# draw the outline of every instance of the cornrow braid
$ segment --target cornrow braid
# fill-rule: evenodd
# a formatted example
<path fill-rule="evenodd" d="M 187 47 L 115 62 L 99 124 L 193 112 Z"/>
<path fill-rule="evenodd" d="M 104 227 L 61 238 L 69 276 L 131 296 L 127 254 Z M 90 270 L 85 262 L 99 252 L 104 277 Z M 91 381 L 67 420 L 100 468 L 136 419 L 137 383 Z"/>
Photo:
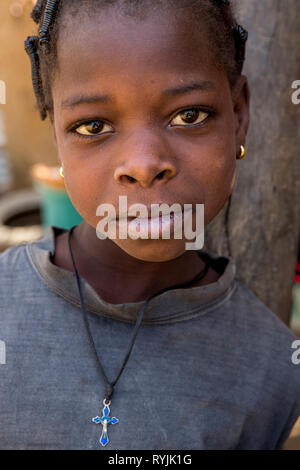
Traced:
<path fill-rule="evenodd" d="M 31 62 L 32 74 L 32 79 L 33 87 L 35 95 L 37 101 L 37 105 L 40 112 L 41 118 L 43 120 L 45 120 L 47 116 L 47 111 L 45 103 L 45 100 L 42 83 L 40 71 L 40 63 L 39 56 L 37 52 L 39 40 L 39 36 L 30 36 L 25 41 L 25 49 L 30 58 Z"/>
<path fill-rule="evenodd" d="M 66 6 L 72 6 L 76 4 L 76 0 L 38 0 L 31 13 L 31 17 L 39 26 L 39 31 L 38 36 L 31 36 L 26 39 L 25 44 L 25 49 L 29 56 L 31 61 L 33 87 L 36 98 L 37 104 L 42 120 L 46 119 L 48 111 L 52 111 L 53 106 L 50 87 L 49 76 L 54 70 L 53 63 L 56 58 L 57 17 L 61 16 L 57 11 Z M 245 58 L 246 44 L 248 37 L 248 32 L 240 25 L 236 23 L 232 13 L 232 8 L 230 0 L 202 0 L 201 5 L 199 1 L 192 2 L 196 5 L 208 9 L 211 15 L 216 15 L 212 39 L 217 41 L 221 57 L 225 53 L 224 44 L 228 46 L 234 56 L 234 73 L 231 71 L 230 80 L 231 86 L 237 76 L 241 74 Z M 227 27 L 220 30 L 224 32 L 225 37 L 221 37 L 221 32 L 216 30 L 216 21 L 220 21 Z M 109 0 L 103 0 L 103 5 L 107 5 L 115 3 Z M 93 2 L 98 6 L 102 5 L 101 0 Z M 86 5 L 88 0 L 81 2 Z M 235 54 L 232 48 L 232 46 L 235 50 Z"/>
<path fill-rule="evenodd" d="M 248 32 L 240 25 L 236 23 L 232 26 L 234 38 L 236 49 L 236 55 L 235 59 L 236 61 L 240 66 L 242 69 L 245 60 L 246 44 L 248 37 Z"/>
<path fill-rule="evenodd" d="M 240 25 L 235 22 L 232 26 L 233 35 L 235 44 L 236 53 L 235 60 L 242 68 L 244 63 L 245 58 L 246 44 L 248 37 L 248 32 Z M 230 0 L 211 0 L 219 7 L 230 7 L 231 5 Z"/>
<path fill-rule="evenodd" d="M 42 13 L 43 11 L 47 0 L 38 0 L 30 15 L 31 17 L 35 22 L 39 24 L 42 16 Z"/>
<path fill-rule="evenodd" d="M 49 40 L 50 42 L 49 33 L 49 29 L 52 21 L 54 21 L 58 6 L 59 0 L 47 0 L 44 13 L 42 26 L 41 27 L 39 31 L 39 43 L 44 53 L 48 53 L 49 51 Z"/>
<path fill-rule="evenodd" d="M 40 67 L 40 59 L 38 51 L 39 46 L 44 54 L 49 52 L 49 44 L 50 40 L 49 35 L 49 28 L 54 18 L 58 6 L 59 0 L 38 0 L 31 13 L 32 19 L 38 24 L 40 23 L 43 16 L 43 21 L 39 32 L 39 36 L 29 36 L 25 41 L 25 49 L 31 61 L 32 79 L 33 87 L 38 107 L 42 120 L 45 120 L 47 116 L 47 106 L 46 106 Z"/>

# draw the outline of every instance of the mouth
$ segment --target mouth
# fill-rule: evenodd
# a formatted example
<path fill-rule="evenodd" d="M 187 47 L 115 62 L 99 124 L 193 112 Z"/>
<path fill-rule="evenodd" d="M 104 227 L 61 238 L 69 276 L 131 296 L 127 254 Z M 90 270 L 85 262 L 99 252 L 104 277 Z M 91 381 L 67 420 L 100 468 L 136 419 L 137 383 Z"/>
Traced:
<path fill-rule="evenodd" d="M 182 207 L 178 210 L 173 211 L 169 211 L 168 209 L 163 209 L 159 211 L 159 215 L 156 215 L 147 217 L 133 216 L 129 216 L 127 213 L 123 214 L 118 214 L 115 219 L 117 221 L 128 220 L 129 222 L 133 220 L 144 221 L 153 221 L 161 219 L 165 219 L 169 216 L 171 220 L 177 217 L 182 217 L 183 213 L 184 213 Z M 152 214 L 151 213 L 151 208 L 147 208 L 148 213 Z"/>
<path fill-rule="evenodd" d="M 156 217 L 149 217 L 145 218 L 135 217 L 127 217 L 119 218 L 116 222 L 118 226 L 126 229 L 129 236 L 134 238 L 138 237 L 145 238 L 156 238 L 172 238 L 171 233 L 176 234 L 176 238 L 182 238 L 182 227 L 186 220 L 191 218 L 194 210 L 190 209 L 184 212 L 184 217 L 181 211 L 173 212 L 165 214 L 161 214 Z"/>
<path fill-rule="evenodd" d="M 146 217 L 132 216 L 128 216 L 116 217 L 115 221 L 122 221 L 127 219 L 129 222 L 133 220 L 142 221 L 152 221 L 161 219 L 162 220 L 163 218 L 170 217 L 170 219 L 174 219 L 174 213 L 170 213 L 169 215 L 164 215 L 160 214 L 159 216 L 155 217 Z"/>

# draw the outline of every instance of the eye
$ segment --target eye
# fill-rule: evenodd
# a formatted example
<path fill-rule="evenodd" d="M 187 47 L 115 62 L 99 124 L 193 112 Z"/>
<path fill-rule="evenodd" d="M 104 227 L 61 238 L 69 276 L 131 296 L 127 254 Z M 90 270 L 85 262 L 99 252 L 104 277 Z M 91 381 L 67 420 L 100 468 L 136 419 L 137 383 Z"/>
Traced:
<path fill-rule="evenodd" d="M 179 113 L 175 117 L 171 122 L 172 125 L 177 125 L 184 126 L 200 124 L 202 122 L 209 116 L 209 113 L 201 110 L 202 109 L 196 108 L 190 108 L 185 110 L 184 110 Z"/>
<path fill-rule="evenodd" d="M 96 136 L 113 130 L 112 126 L 102 121 L 96 120 L 92 120 L 94 121 L 87 122 L 73 128 L 73 132 L 74 131 L 78 134 L 86 136 Z"/>

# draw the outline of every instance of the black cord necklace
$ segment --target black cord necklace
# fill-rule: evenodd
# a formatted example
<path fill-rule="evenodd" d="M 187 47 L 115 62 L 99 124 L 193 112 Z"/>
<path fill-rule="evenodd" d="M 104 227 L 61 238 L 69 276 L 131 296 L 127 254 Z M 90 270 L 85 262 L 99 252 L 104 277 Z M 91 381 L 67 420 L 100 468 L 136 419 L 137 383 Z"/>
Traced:
<path fill-rule="evenodd" d="M 210 265 L 207 263 L 202 271 L 195 276 L 192 280 L 163 289 L 153 294 L 146 299 L 137 317 L 137 320 L 133 332 L 124 360 L 116 377 L 112 382 L 109 382 L 105 374 L 102 366 L 100 362 L 90 328 L 86 311 L 84 305 L 80 279 L 75 263 L 71 246 L 71 236 L 75 227 L 75 226 L 69 230 L 68 237 L 68 242 L 69 250 L 77 282 L 83 318 L 90 346 L 95 359 L 98 370 L 105 385 L 105 394 L 103 402 L 103 413 L 102 417 L 97 416 L 91 420 L 97 424 L 102 424 L 103 427 L 100 442 L 102 446 L 107 445 L 109 441 L 107 429 L 108 424 L 114 424 L 119 422 L 118 418 L 113 417 L 109 417 L 111 400 L 114 391 L 114 387 L 118 381 L 128 361 L 140 326 L 149 301 L 155 297 L 171 289 L 184 288 L 202 279 L 207 273 Z"/>

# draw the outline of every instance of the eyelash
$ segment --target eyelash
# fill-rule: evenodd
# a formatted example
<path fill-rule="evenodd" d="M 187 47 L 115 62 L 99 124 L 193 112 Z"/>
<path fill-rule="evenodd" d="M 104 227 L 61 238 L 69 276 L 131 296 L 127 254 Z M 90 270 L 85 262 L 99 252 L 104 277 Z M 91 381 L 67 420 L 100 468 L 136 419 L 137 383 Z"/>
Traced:
<path fill-rule="evenodd" d="M 190 106 L 192 107 L 187 107 L 177 111 L 172 115 L 171 122 L 177 116 L 184 112 L 184 111 L 195 110 L 206 113 L 208 116 L 204 120 L 197 124 L 178 125 L 172 126 L 168 125 L 168 127 L 192 128 L 200 127 L 206 123 L 210 119 L 215 115 L 216 111 L 212 108 L 205 107 L 201 106 Z M 87 125 L 97 121 L 101 123 L 111 125 L 107 121 L 97 118 L 92 118 L 92 119 L 75 122 L 68 130 L 67 128 L 67 132 L 71 132 L 75 138 L 82 139 L 94 140 L 104 135 L 108 134 L 108 131 L 101 134 L 89 135 L 84 135 L 77 132 L 76 131 L 79 127 L 83 125 Z"/>

